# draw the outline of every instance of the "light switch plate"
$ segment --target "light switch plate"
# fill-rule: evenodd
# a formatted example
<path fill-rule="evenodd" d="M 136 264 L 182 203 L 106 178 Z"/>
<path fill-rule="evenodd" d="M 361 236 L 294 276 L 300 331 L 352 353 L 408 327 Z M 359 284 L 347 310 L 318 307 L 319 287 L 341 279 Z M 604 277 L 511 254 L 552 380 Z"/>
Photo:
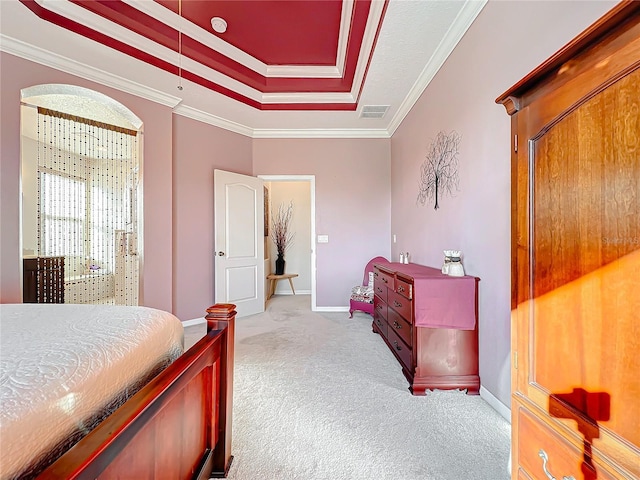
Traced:
<path fill-rule="evenodd" d="M 328 243 L 329 241 L 329 239 L 328 235 L 318 235 L 317 238 L 317 243 Z"/>

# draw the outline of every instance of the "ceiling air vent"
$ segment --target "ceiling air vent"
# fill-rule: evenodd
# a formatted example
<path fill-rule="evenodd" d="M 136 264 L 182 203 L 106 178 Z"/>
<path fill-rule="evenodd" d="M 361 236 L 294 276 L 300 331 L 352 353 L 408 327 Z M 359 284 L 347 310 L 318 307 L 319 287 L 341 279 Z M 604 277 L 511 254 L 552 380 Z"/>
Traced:
<path fill-rule="evenodd" d="M 365 105 L 362 109 L 360 115 L 361 118 L 382 118 L 388 110 L 389 105 Z"/>

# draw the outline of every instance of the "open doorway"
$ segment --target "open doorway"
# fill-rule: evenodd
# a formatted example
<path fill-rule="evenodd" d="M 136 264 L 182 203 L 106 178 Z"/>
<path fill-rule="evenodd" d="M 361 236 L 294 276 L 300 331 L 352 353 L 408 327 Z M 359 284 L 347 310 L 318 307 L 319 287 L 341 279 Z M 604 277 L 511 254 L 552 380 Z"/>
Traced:
<path fill-rule="evenodd" d="M 259 175 L 268 191 L 269 213 L 270 220 L 272 213 L 277 211 L 280 205 L 288 205 L 291 201 L 293 205 L 293 214 L 291 222 L 291 229 L 295 235 L 291 246 L 287 249 L 285 273 L 297 273 L 294 280 L 296 294 L 311 294 L 311 310 L 316 311 L 316 301 L 315 224 L 315 175 Z M 265 235 L 265 276 L 275 271 L 276 251 L 270 236 Z M 275 293 L 292 294 L 288 282 L 282 281 L 277 284 Z M 269 289 L 269 282 L 265 282 L 265 288 Z"/>

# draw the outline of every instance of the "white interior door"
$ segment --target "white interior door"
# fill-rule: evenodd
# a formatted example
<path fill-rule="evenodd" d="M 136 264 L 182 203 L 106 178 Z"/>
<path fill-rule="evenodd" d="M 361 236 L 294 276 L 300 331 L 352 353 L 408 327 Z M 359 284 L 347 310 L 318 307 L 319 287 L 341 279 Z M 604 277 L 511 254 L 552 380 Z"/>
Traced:
<path fill-rule="evenodd" d="M 263 181 L 259 178 L 218 170 L 214 170 L 215 256 L 215 303 L 234 303 L 239 317 L 263 312 L 265 303 L 264 279 L 264 198 Z"/>

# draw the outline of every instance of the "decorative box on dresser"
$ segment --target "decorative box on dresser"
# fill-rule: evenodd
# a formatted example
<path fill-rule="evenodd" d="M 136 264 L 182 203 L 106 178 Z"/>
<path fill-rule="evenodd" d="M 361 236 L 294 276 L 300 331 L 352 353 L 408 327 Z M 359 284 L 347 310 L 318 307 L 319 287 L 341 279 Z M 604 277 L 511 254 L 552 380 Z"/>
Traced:
<path fill-rule="evenodd" d="M 374 310 L 373 331 L 379 334 L 396 357 L 409 384 L 410 391 L 415 395 L 424 395 L 426 389 L 466 389 L 469 394 L 478 394 L 480 386 L 478 363 L 477 278 L 472 276 L 454 277 L 443 275 L 439 269 L 415 264 L 390 263 L 374 266 Z"/>
<path fill-rule="evenodd" d="M 640 479 L 640 216 L 640 2 L 622 2 L 498 99 L 511 116 L 512 144 L 512 479 L 556 479 L 571 480 Z"/>

